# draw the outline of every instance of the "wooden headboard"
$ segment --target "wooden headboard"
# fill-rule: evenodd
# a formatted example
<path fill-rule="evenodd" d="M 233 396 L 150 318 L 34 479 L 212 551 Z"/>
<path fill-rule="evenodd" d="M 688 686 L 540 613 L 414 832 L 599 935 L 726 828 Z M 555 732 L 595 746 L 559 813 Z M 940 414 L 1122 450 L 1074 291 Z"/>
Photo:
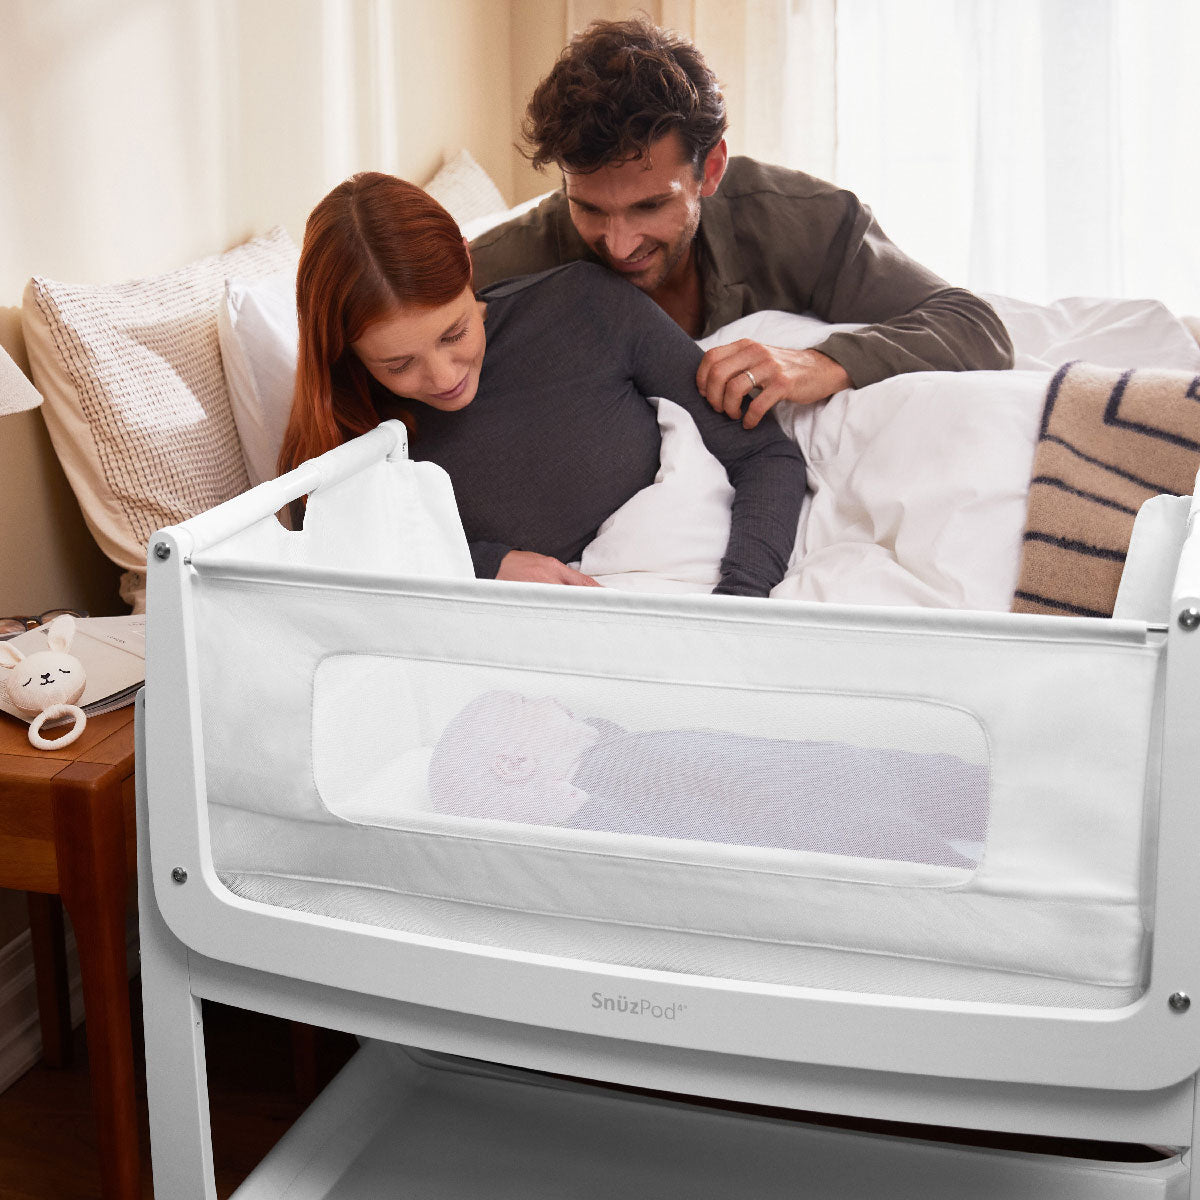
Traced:
<path fill-rule="evenodd" d="M 0 417 L 0 577 L 0 616 L 35 614 L 56 607 L 78 607 L 94 615 L 108 615 L 128 611 L 118 596 L 119 569 L 103 555 L 91 537 L 52 447 L 40 409 Z M 29 367 L 22 336 L 19 307 L 0 307 L 0 345 L 27 374 Z"/>

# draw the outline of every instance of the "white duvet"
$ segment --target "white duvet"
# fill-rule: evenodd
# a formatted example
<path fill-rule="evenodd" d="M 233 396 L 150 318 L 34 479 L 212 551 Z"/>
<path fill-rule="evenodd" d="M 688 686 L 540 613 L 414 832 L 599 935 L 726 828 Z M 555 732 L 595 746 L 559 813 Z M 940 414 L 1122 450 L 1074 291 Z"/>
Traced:
<path fill-rule="evenodd" d="M 848 389 L 815 406 L 778 405 L 773 413 L 809 463 L 809 486 L 787 575 L 771 594 L 776 597 L 834 602 L 1008 610 L 1016 581 L 1032 461 L 1049 377 L 1062 362 L 1079 359 L 1115 367 L 1153 366 L 1200 371 L 1200 348 L 1182 323 L 1157 302 L 1074 299 L 1041 306 L 989 296 L 1013 338 L 1017 358 L 1012 372 L 909 373 L 858 390 Z M 582 555 L 580 568 L 607 586 L 659 592 L 708 591 L 714 585 L 728 536 L 731 489 L 721 465 L 707 452 L 690 417 L 670 400 L 657 401 L 663 440 L 659 476 L 606 521 Z M 706 348 L 745 337 L 797 349 L 819 344 L 833 327 L 811 317 L 766 311 L 738 320 L 700 343 Z"/>

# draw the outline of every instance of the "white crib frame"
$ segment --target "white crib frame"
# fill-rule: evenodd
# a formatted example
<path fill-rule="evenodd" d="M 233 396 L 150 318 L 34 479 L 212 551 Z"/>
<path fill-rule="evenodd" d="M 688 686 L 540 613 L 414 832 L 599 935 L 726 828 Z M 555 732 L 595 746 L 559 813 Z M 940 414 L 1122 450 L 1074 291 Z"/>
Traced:
<path fill-rule="evenodd" d="M 1200 998 L 1200 948 L 1193 924 L 1200 909 L 1200 874 L 1193 867 L 1200 836 L 1200 740 L 1189 729 L 1200 700 L 1200 634 L 1189 615 L 1200 610 L 1200 491 L 1194 499 L 1166 628 L 1139 626 L 1143 636 L 1167 641 L 1161 716 L 1161 811 L 1156 870 L 1153 948 L 1147 991 L 1132 1004 L 1115 1010 L 1056 1009 L 834 992 L 688 977 L 474 947 L 247 902 L 221 886 L 211 860 L 189 584 L 191 556 L 319 488 L 328 487 L 379 458 L 406 455 L 403 427 L 392 423 L 180 526 L 162 529 L 150 543 L 148 683 L 138 711 L 138 786 L 143 992 L 156 1194 L 179 1200 L 213 1200 L 213 1180 L 200 1000 L 204 998 L 389 1041 L 525 1067 L 687 1094 L 923 1124 L 1190 1147 L 1196 1143 L 1200 1060 L 1200 1007 L 1179 997 Z M 963 630 L 1080 630 L 1080 637 L 1136 636 L 1136 622 L 796 605 L 796 619 L 818 625 Z M 586 998 L 602 979 L 661 1004 L 685 1001 L 692 1016 L 673 1028 L 630 1028 L 620 1039 L 597 1034 Z M 1188 1197 L 1200 1200 L 1200 1174 L 1189 1171 Z"/>

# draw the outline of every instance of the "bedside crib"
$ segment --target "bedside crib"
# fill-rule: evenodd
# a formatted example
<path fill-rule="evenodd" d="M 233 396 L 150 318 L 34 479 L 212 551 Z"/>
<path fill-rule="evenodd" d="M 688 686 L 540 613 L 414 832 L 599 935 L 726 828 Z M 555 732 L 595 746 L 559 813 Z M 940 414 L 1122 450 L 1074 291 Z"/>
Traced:
<path fill-rule="evenodd" d="M 210 999 L 360 1034 L 365 1047 L 237 1193 L 239 1200 L 430 1196 L 872 1196 L 1200 1197 L 1192 1168 L 1200 1045 L 1200 959 L 1197 944 L 1200 744 L 1191 727 L 1200 689 L 1200 538 L 1191 501 L 1168 614 L 1109 620 L 633 594 L 474 580 L 448 482 L 435 466 L 408 461 L 403 426 L 393 422 L 150 540 L 148 685 L 139 706 L 139 848 L 148 1082 L 156 1193 L 181 1200 L 213 1197 L 200 999 Z M 476 696 L 510 690 L 634 729 L 824 747 L 839 760 L 957 764 L 933 799 L 953 810 L 958 778 L 983 779 L 983 839 L 940 861 L 903 844 L 849 855 L 780 843 L 767 816 L 727 843 L 681 828 L 576 826 L 438 806 L 429 789 L 431 755 L 455 714 Z M 603 1084 L 890 1121 L 1163 1145 L 1179 1151 L 1151 1164 L 1102 1163 L 833 1130 L 610 1089 Z M 308 493 L 304 531 L 287 533 L 273 514 Z"/>

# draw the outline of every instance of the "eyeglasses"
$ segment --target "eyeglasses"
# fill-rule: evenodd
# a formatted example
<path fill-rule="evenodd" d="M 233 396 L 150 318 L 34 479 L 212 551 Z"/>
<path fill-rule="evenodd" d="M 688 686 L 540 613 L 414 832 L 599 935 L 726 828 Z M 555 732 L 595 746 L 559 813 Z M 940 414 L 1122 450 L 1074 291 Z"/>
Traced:
<path fill-rule="evenodd" d="M 22 633 L 47 623 L 61 615 L 69 615 L 76 618 L 87 618 L 88 612 L 66 608 L 55 608 L 34 616 L 17 616 L 0 618 L 0 641 L 11 639 Z"/>

